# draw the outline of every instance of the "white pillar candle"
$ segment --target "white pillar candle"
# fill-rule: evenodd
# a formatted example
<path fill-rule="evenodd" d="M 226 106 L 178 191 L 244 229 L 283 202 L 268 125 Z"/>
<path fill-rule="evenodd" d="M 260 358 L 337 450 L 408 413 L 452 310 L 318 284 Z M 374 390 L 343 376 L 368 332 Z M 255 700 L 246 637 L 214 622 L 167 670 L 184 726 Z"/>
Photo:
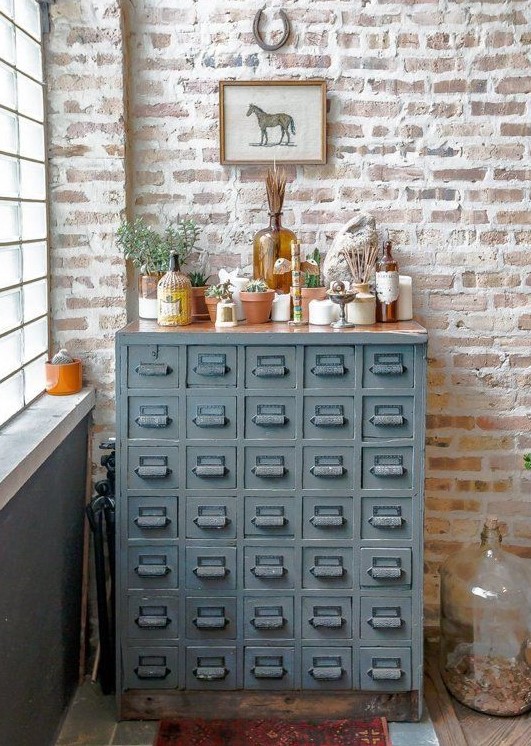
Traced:
<path fill-rule="evenodd" d="M 278 293 L 273 297 L 273 302 L 271 316 L 271 321 L 289 321 L 291 317 L 290 300 L 290 295 L 286 293 Z"/>
<path fill-rule="evenodd" d="M 309 304 L 309 323 L 313 325 L 329 325 L 339 317 L 339 307 L 329 299 L 319 300 L 313 299 Z"/>
<path fill-rule="evenodd" d="M 398 313 L 398 320 L 403 321 L 413 319 L 412 292 L 412 280 L 411 276 L 399 275 L 399 282 Z"/>

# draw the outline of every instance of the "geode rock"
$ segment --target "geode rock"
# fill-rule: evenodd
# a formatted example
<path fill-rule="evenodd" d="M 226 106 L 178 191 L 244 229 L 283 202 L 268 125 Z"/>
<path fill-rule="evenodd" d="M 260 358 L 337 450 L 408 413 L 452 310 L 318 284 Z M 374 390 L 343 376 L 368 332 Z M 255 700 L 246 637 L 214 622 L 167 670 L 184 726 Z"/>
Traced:
<path fill-rule="evenodd" d="M 343 281 L 352 279 L 350 271 L 342 252 L 344 248 L 352 254 L 356 252 L 367 251 L 372 247 L 377 245 L 378 240 L 377 235 L 375 218 L 368 213 L 358 212 L 355 217 L 346 224 L 336 235 L 329 250 L 326 255 L 323 266 L 323 275 L 327 285 L 336 280 Z"/>

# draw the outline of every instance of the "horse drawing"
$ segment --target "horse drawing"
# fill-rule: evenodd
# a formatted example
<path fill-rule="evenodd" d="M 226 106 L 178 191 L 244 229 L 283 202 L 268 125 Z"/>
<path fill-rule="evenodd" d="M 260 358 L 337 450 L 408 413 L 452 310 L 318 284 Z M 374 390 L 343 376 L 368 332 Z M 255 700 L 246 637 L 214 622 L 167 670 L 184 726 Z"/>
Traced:
<path fill-rule="evenodd" d="M 268 114 L 259 107 L 251 103 L 247 112 L 248 117 L 254 113 L 257 117 L 258 125 L 261 132 L 261 138 L 260 145 L 268 146 L 268 137 L 267 128 L 280 126 L 281 130 L 281 136 L 278 145 L 281 145 L 285 135 L 286 139 L 285 145 L 290 145 L 290 129 L 293 136 L 295 133 L 295 126 L 293 118 L 289 115 L 285 113 Z"/>

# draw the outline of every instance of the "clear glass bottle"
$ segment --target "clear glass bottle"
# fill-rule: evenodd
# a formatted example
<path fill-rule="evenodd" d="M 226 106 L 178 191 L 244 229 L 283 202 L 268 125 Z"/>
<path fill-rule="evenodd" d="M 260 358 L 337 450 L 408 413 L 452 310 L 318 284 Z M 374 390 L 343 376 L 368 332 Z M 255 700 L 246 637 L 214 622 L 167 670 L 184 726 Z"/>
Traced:
<path fill-rule="evenodd" d="M 491 516 L 486 520 L 481 536 L 481 543 L 451 555 L 441 568 L 441 625 L 440 664 L 442 677 L 450 692 L 462 703 L 478 711 L 493 715 L 514 716 L 531 709 L 531 602 L 529 569 L 525 561 L 501 549 L 502 540 L 497 517 Z"/>
<path fill-rule="evenodd" d="M 264 279 L 269 288 L 290 294 L 292 272 L 287 272 L 283 274 L 274 274 L 274 264 L 277 259 L 282 258 L 291 261 L 291 243 L 296 240 L 295 233 L 281 225 L 281 213 L 270 213 L 270 223 L 269 227 L 261 230 L 256 233 L 253 240 L 253 279 Z"/>
<path fill-rule="evenodd" d="M 173 251 L 170 255 L 168 271 L 160 280 L 157 287 L 157 301 L 158 305 L 157 318 L 157 323 L 162 326 L 182 326 L 190 324 L 192 320 L 191 305 L 191 282 L 187 275 L 180 271 L 179 258 Z"/>

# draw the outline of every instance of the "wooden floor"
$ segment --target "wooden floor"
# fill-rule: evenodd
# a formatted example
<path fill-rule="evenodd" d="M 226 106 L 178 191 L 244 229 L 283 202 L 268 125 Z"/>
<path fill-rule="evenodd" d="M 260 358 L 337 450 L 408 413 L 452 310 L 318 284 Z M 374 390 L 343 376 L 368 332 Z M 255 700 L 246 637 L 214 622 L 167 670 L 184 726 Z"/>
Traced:
<path fill-rule="evenodd" d="M 425 670 L 425 700 L 441 746 L 531 746 L 531 713 L 516 718 L 494 717 L 480 714 L 460 704 L 449 694 L 442 680 L 437 663 L 436 649 L 428 645 Z"/>

